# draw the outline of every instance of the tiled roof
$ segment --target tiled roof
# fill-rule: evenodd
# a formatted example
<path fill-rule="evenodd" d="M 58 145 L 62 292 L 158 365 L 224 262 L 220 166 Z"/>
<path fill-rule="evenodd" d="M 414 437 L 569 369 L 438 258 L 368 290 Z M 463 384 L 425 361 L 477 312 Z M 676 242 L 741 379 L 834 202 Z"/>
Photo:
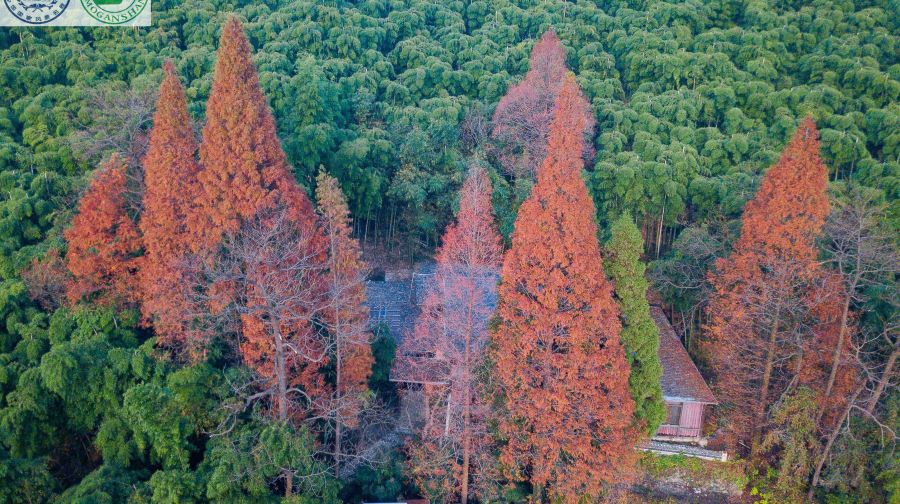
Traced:
<path fill-rule="evenodd" d="M 427 262 L 418 266 L 410 279 L 393 281 L 374 281 L 367 284 L 371 322 L 373 326 L 383 322 L 387 324 L 398 346 L 398 352 L 391 373 L 390 380 L 398 382 L 425 383 L 444 383 L 449 375 L 448 362 L 429 356 L 434 354 L 433 349 L 427 348 L 406 349 L 402 342 L 414 328 L 420 305 L 429 291 L 434 288 L 436 268 L 435 262 Z M 480 273 L 479 288 L 485 308 L 492 312 L 497 303 L 496 287 L 499 280 L 499 272 L 493 270 Z M 480 322 L 487 324 L 487 319 Z"/>
<path fill-rule="evenodd" d="M 384 322 L 389 327 L 392 336 L 399 345 L 414 328 L 419 306 L 430 285 L 435 269 L 432 262 L 419 266 L 411 278 L 382 281 L 371 281 L 367 283 L 367 293 L 372 327 Z M 661 381 L 664 397 L 671 400 L 716 404 L 717 400 L 677 336 L 662 309 L 657 306 L 651 306 L 651 315 L 659 329 L 660 337 L 659 355 L 663 370 Z M 439 382 L 445 376 L 444 363 L 428 362 L 428 357 L 398 355 L 391 376 L 392 381 Z M 496 289 L 485 289 L 486 296 L 485 301 L 493 309 L 496 305 Z M 485 278 L 485 282 L 496 283 L 498 275 L 492 274 Z M 418 349 L 426 353 L 430 349 Z"/>
<path fill-rule="evenodd" d="M 661 381 L 664 398 L 668 400 L 678 400 L 682 402 L 699 402 L 713 404 L 717 404 L 717 400 L 679 339 L 662 309 L 657 306 L 651 306 L 651 315 L 659 329 L 660 337 L 660 344 L 658 353 L 663 369 L 663 375 Z"/>
<path fill-rule="evenodd" d="M 373 328 L 384 323 L 390 331 L 392 337 L 399 343 L 404 339 L 408 332 L 412 330 L 418 312 L 414 297 L 413 283 L 409 278 L 399 280 L 377 281 L 370 281 L 366 283 L 367 295 L 367 303 L 370 314 L 370 324 Z"/>

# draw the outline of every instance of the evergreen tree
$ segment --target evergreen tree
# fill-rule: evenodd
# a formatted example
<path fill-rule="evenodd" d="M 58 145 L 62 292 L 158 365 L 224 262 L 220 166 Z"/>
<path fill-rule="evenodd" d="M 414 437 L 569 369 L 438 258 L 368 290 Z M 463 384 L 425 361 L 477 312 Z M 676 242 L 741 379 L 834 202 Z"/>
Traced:
<path fill-rule="evenodd" d="M 512 237 L 512 245 L 503 262 L 496 327 L 491 350 L 492 374 L 504 408 L 498 414 L 499 435 L 505 443 L 500 450 L 500 462 L 510 470 L 510 478 L 529 480 L 537 495 L 547 490 L 552 497 L 575 503 L 582 495 L 599 495 L 606 485 L 619 480 L 629 467 L 635 436 L 631 427 L 634 404 L 628 391 L 628 365 L 620 338 L 621 328 L 611 286 L 603 273 L 593 205 L 581 176 L 584 129 L 589 122 L 590 110 L 572 75 L 568 75 L 560 92 L 551 129 L 547 157 L 537 174 L 537 182 L 519 212 Z"/>
<path fill-rule="evenodd" d="M 622 324 L 621 336 L 630 368 L 629 387 L 635 403 L 635 417 L 647 434 L 652 436 L 665 418 L 666 411 L 660 382 L 662 371 L 658 353 L 659 345 L 659 331 L 650 315 L 649 303 L 647 299 L 648 282 L 644 274 L 647 266 L 639 259 L 644 246 L 640 232 L 629 214 L 624 214 L 612 223 L 609 239 L 604 246 L 604 269 L 613 282 L 616 299 L 621 310 L 620 317 Z"/>
<path fill-rule="evenodd" d="M 165 76 L 160 87 L 148 151 L 143 161 L 145 187 L 140 228 L 145 239 L 145 257 L 141 272 L 142 306 L 143 315 L 152 321 L 160 343 L 175 344 L 185 336 L 176 313 L 183 302 L 178 295 L 182 277 L 180 265 L 190 250 L 193 237 L 188 231 L 187 224 L 198 191 L 197 174 L 199 168 L 195 157 L 197 149 L 184 91 L 171 61 L 164 63 Z"/>

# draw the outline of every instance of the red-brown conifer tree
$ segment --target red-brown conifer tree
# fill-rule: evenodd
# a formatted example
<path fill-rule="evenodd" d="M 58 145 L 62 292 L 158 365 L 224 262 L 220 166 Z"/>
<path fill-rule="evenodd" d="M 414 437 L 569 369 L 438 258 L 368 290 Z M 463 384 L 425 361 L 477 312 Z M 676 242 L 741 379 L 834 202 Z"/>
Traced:
<path fill-rule="evenodd" d="M 212 313 L 239 320 L 239 348 L 244 361 L 257 375 L 257 397 L 271 398 L 273 416 L 283 423 L 307 417 L 328 394 L 321 368 L 328 363 L 328 347 L 314 326 L 314 320 L 323 310 L 322 281 L 327 250 L 311 202 L 295 180 L 278 139 L 274 119 L 260 87 L 258 76 L 252 61 L 250 45 L 237 18 L 232 16 L 223 25 L 199 153 L 199 191 L 188 224 L 202 276 L 208 280 L 201 288 Z M 284 470 L 285 495 L 292 493 L 293 471 Z"/>
<path fill-rule="evenodd" d="M 603 272 L 594 214 L 595 209 L 581 176 L 584 133 L 591 112 L 572 75 L 567 75 L 560 91 L 550 132 L 547 157 L 537 173 L 537 183 L 517 214 L 511 247 L 504 258 L 499 293 L 498 324 L 494 332 L 490 356 L 493 366 L 491 372 L 503 404 L 497 423 L 503 442 L 500 459 L 513 478 L 529 480 L 536 493 L 548 492 L 552 497 L 575 503 L 583 495 L 597 496 L 608 485 L 627 474 L 637 433 L 630 428 L 634 405 L 628 389 L 629 370 L 619 334 L 621 328 L 611 286 Z"/>
<path fill-rule="evenodd" d="M 122 307 L 137 301 L 135 280 L 139 269 L 141 246 L 141 237 L 135 223 L 127 213 L 125 198 L 126 184 L 125 165 L 118 156 L 114 155 L 93 175 L 93 179 L 79 203 L 78 209 L 71 226 L 64 234 L 68 245 L 66 264 L 73 277 L 66 291 L 71 303 L 89 299 L 98 303 Z"/>
<path fill-rule="evenodd" d="M 165 76 L 161 85 L 147 153 L 143 161 L 145 187 L 140 228 L 144 237 L 145 255 L 140 277 L 142 292 L 142 311 L 145 317 L 152 321 L 159 341 L 165 344 L 177 344 L 186 336 L 178 313 L 185 300 L 179 298 L 182 262 L 190 251 L 193 238 L 187 228 L 187 222 L 192 213 L 193 203 L 198 191 L 196 154 L 197 149 L 184 91 L 171 61 L 164 63 Z"/>
<path fill-rule="evenodd" d="M 315 225 L 315 215 L 310 200 L 295 181 L 278 138 L 274 119 L 260 86 L 257 72 L 252 60 L 252 51 L 239 20 L 232 16 L 226 22 L 222 29 L 211 91 L 206 108 L 206 123 L 203 129 L 200 150 L 201 170 L 198 175 L 201 187 L 196 202 L 198 210 L 189 223 L 189 228 L 199 249 L 214 247 L 224 235 L 236 232 L 242 223 L 275 208 L 287 209 L 289 216 L 306 227 Z"/>
<path fill-rule="evenodd" d="M 567 71 L 565 50 L 553 29 L 547 31 L 532 49 L 529 70 L 520 82 L 510 86 L 505 96 L 499 101 L 494 114 L 492 136 L 498 143 L 499 161 L 506 171 L 516 177 L 533 178 L 537 169 L 545 159 L 549 130 L 553 117 L 556 99 Z M 584 128 L 585 141 L 583 145 L 585 160 L 593 158 L 593 149 L 591 144 L 594 122 L 592 115 Z"/>
<path fill-rule="evenodd" d="M 819 272 L 815 242 L 821 231 L 829 209 L 827 194 L 827 169 L 819 157 L 818 134 L 812 119 L 805 119 L 775 165 L 766 173 L 754 198 L 747 204 L 743 214 L 741 234 L 730 256 L 717 262 L 711 280 L 714 290 L 708 310 L 711 322 L 707 325 L 710 360 L 716 374 L 716 385 L 729 417 L 729 424 L 738 439 L 750 439 L 753 446 L 758 446 L 769 407 L 780 396 L 796 374 L 811 336 L 804 328 L 809 326 L 810 297 L 815 279 Z"/>
<path fill-rule="evenodd" d="M 488 409 L 483 399 L 483 389 L 476 372 L 482 364 L 488 339 L 488 319 L 492 316 L 497 287 L 497 274 L 502 252 L 502 243 L 493 218 L 490 181 L 484 168 L 472 166 L 461 191 L 460 208 L 455 221 L 446 229 L 438 255 L 434 283 L 425 300 L 413 334 L 401 348 L 402 355 L 433 351 L 433 359 L 409 359 L 412 373 L 431 374 L 428 378 L 447 385 L 427 389 L 425 399 L 429 405 L 437 405 L 438 412 L 433 415 L 447 421 L 426 423 L 417 446 L 411 447 L 413 473 L 420 487 L 431 494 L 468 503 L 470 494 L 481 494 L 485 480 L 493 479 L 486 424 Z M 469 492 L 473 483 L 475 492 Z"/>
<path fill-rule="evenodd" d="M 318 211 L 328 253 L 325 276 L 323 280 L 325 292 L 325 307 L 322 319 L 328 332 L 328 351 L 335 375 L 334 389 L 327 409 L 335 430 L 334 456 L 337 475 L 340 470 L 344 427 L 353 427 L 357 425 L 359 413 L 364 405 L 373 359 L 370 346 L 371 334 L 368 328 L 369 313 L 366 304 L 366 266 L 362 259 L 358 241 L 351 236 L 350 214 L 345 197 L 336 179 L 323 171 L 317 177 L 316 196 Z"/>

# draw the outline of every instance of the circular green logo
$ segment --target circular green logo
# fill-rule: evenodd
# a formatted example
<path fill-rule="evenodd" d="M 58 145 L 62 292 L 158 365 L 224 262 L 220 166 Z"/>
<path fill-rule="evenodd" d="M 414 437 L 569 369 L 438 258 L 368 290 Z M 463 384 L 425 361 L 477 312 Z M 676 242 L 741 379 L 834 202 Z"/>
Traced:
<path fill-rule="evenodd" d="M 150 0 L 81 0 L 81 3 L 88 14 L 95 19 L 106 24 L 121 24 L 126 23 L 136 18 L 150 2 Z"/>

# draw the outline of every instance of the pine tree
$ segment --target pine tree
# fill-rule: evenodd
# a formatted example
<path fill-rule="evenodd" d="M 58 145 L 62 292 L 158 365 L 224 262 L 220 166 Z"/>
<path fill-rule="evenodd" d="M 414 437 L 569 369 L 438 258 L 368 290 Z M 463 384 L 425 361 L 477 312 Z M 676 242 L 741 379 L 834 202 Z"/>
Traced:
<path fill-rule="evenodd" d="M 359 244 L 351 235 L 350 213 L 343 193 L 335 178 L 322 171 L 317 178 L 316 196 L 318 211 L 328 250 L 327 269 L 324 281 L 326 294 L 324 320 L 329 333 L 330 359 L 334 369 L 335 379 L 332 403 L 328 409 L 333 421 L 335 432 L 334 455 L 337 475 L 340 471 L 344 427 L 354 427 L 365 401 L 373 359 L 370 346 L 371 334 L 368 330 L 369 313 L 366 304 L 366 265 L 362 259 Z"/>
<path fill-rule="evenodd" d="M 510 86 L 505 96 L 499 102 L 494 113 L 492 137 L 499 143 L 499 160 L 506 171 L 516 177 L 532 179 L 546 156 L 549 129 L 553 118 L 556 99 L 567 71 L 565 50 L 555 32 L 551 29 L 544 33 L 532 50 L 529 70 L 521 82 Z M 594 120 L 592 115 L 584 128 L 585 142 L 583 146 L 586 161 L 593 157 L 593 150 L 590 142 L 593 132 Z"/>
<path fill-rule="evenodd" d="M 647 297 L 648 282 L 644 276 L 646 265 L 639 259 L 644 245 L 640 232 L 629 214 L 623 214 L 611 226 L 609 239 L 604 246 L 604 269 L 614 283 L 615 297 L 621 310 L 622 331 L 621 336 L 630 368 L 629 387 L 635 403 L 635 417 L 647 434 L 652 436 L 664 419 L 666 410 L 661 387 L 662 369 L 658 354 L 659 344 L 659 331 L 650 315 L 650 309 Z"/>
<path fill-rule="evenodd" d="M 511 246 L 504 259 L 499 292 L 498 323 L 494 332 L 491 352 L 492 372 L 504 409 L 498 413 L 498 429 L 503 441 L 500 460 L 514 479 L 528 479 L 537 494 L 547 489 L 552 496 L 574 503 L 584 494 L 597 496 L 606 485 L 620 479 L 629 469 L 635 433 L 631 427 L 634 404 L 628 390 L 628 365 L 620 338 L 621 328 L 611 286 L 603 272 L 593 204 L 581 176 L 584 130 L 589 122 L 590 111 L 572 75 L 568 75 L 560 92 L 550 132 L 547 157 L 537 174 L 537 183 L 518 213 Z"/>
<path fill-rule="evenodd" d="M 449 384 L 445 387 L 427 389 L 425 401 L 439 406 L 448 422 L 426 424 L 417 446 L 412 447 L 412 471 L 420 486 L 433 494 L 468 502 L 472 483 L 475 491 L 470 494 L 481 494 L 485 480 L 492 480 L 487 428 L 487 407 L 483 399 L 483 388 L 476 371 L 482 366 L 488 338 L 488 320 L 493 312 L 490 301 L 496 297 L 497 285 L 496 274 L 502 254 L 502 242 L 494 222 L 491 203 L 491 183 L 485 170 L 476 165 L 471 167 L 461 191 L 460 208 L 455 220 L 447 228 L 439 251 L 433 289 L 427 295 L 413 335 L 404 342 L 401 352 L 409 354 L 421 353 L 425 349 L 433 351 L 440 366 L 431 365 L 432 361 L 414 361 L 421 369 L 411 371 L 425 373 L 438 371 L 438 375 L 430 378 Z"/>
<path fill-rule="evenodd" d="M 239 20 L 232 15 L 222 29 L 211 91 L 206 108 L 206 123 L 203 129 L 200 156 L 201 171 L 198 176 L 201 188 L 197 201 L 198 211 L 189 224 L 196 246 L 201 249 L 213 248 L 224 235 L 236 232 L 242 223 L 275 208 L 286 208 L 292 218 L 306 226 L 315 225 L 315 215 L 308 197 L 298 185 L 288 165 L 277 135 L 274 119 L 260 87 L 258 76 L 251 55 L 251 48 Z"/>
<path fill-rule="evenodd" d="M 180 343 L 186 333 L 181 328 L 180 317 L 176 314 L 185 301 L 179 298 L 179 285 L 182 281 L 181 263 L 190 251 L 193 237 L 188 231 L 187 224 L 198 190 L 197 173 L 199 168 L 195 157 L 197 149 L 184 91 L 171 61 L 164 63 L 165 76 L 160 88 L 149 147 L 143 162 L 145 189 L 140 227 L 144 237 L 145 256 L 140 279 L 142 291 L 142 309 L 144 316 L 153 322 L 159 341 L 170 345 Z"/>
<path fill-rule="evenodd" d="M 77 215 L 73 218 L 72 225 L 64 234 L 68 245 L 66 260 L 67 266 L 74 278 L 67 288 L 67 295 L 71 303 L 86 300 L 118 307 L 124 307 L 136 301 L 134 280 L 139 270 L 141 246 L 141 237 L 137 227 L 126 211 L 125 193 L 126 189 L 125 165 L 118 156 L 114 155 L 98 169 L 86 192 L 79 202 Z"/>
<path fill-rule="evenodd" d="M 805 119 L 777 162 L 764 176 L 757 194 L 746 206 L 742 219 L 741 234 L 729 257 L 717 261 L 711 280 L 714 290 L 708 310 L 708 349 L 720 400 L 729 415 L 729 425 L 739 439 L 751 438 L 754 448 L 760 444 L 766 414 L 796 373 L 797 362 L 811 336 L 802 330 L 810 325 L 810 298 L 818 271 L 816 240 L 820 233 L 829 209 L 827 194 L 827 169 L 819 157 L 818 133 L 811 119 Z"/>

